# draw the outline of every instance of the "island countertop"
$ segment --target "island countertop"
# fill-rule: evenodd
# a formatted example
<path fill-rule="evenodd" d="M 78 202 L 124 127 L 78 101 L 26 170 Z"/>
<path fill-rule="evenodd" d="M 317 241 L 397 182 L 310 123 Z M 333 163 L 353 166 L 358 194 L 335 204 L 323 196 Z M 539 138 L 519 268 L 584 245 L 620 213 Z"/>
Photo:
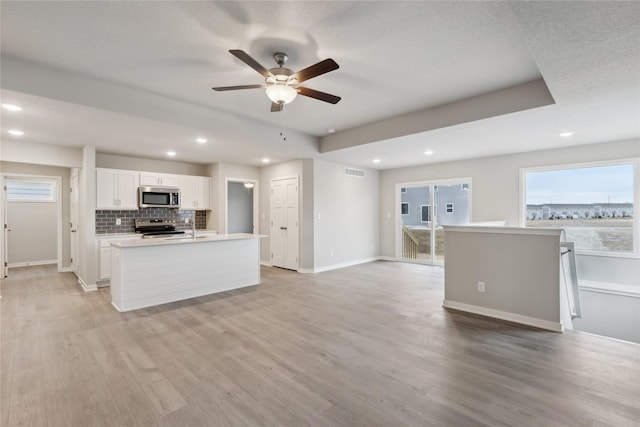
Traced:
<path fill-rule="evenodd" d="M 181 244 L 188 244 L 204 242 L 239 240 L 266 237 L 265 235 L 261 235 L 244 233 L 220 234 L 207 234 L 199 235 L 196 233 L 195 239 L 192 235 L 178 236 L 174 236 L 162 238 L 144 239 L 135 239 L 119 241 L 111 243 L 112 246 L 123 248 L 155 246 Z"/>

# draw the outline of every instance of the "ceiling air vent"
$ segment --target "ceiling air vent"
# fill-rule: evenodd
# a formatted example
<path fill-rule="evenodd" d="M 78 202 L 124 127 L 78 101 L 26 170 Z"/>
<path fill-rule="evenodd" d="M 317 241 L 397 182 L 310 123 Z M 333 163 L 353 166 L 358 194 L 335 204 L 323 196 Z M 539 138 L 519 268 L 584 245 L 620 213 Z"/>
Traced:
<path fill-rule="evenodd" d="M 364 171 L 350 168 L 345 168 L 344 171 L 345 175 L 361 177 L 364 177 L 365 173 Z"/>

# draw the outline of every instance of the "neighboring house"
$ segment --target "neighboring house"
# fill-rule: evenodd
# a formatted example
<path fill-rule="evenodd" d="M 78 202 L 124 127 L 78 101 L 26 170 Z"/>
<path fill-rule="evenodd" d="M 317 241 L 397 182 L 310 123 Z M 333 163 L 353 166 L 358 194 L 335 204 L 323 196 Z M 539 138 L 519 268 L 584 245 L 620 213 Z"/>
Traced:
<path fill-rule="evenodd" d="M 433 186 L 434 192 L 434 207 L 430 203 L 431 198 L 430 190 L 431 186 L 407 187 L 401 188 L 401 212 L 403 224 L 409 227 L 422 227 L 429 226 L 433 218 L 433 213 L 435 212 L 436 222 L 436 226 L 449 225 L 455 225 L 467 223 L 469 220 L 468 207 L 469 209 L 469 184 L 444 185 L 437 185 Z"/>
<path fill-rule="evenodd" d="M 552 219 L 605 218 L 631 218 L 634 214 L 633 203 L 598 203 L 596 204 L 551 204 L 527 205 L 526 216 L 528 220 Z"/>

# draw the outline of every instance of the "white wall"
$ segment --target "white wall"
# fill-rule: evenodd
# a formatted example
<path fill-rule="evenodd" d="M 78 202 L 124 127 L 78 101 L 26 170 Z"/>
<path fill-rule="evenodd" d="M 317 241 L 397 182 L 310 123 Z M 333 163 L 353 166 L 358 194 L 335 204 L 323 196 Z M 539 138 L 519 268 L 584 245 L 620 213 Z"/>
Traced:
<path fill-rule="evenodd" d="M 24 163 L 66 167 L 80 167 L 82 163 L 82 159 L 81 150 L 73 148 L 44 144 L 31 143 L 24 141 L 15 141 L 3 140 L 1 144 L 2 146 L 2 157 L 0 160 Z"/>
<path fill-rule="evenodd" d="M 467 176 L 472 178 L 472 222 L 478 222 L 500 220 L 506 220 L 509 226 L 519 226 L 519 172 L 520 168 L 628 158 L 640 156 L 640 139 L 586 145 L 524 153 L 405 168 L 386 170 L 381 172 L 381 184 L 380 188 L 381 208 L 380 236 L 381 240 L 381 256 L 395 257 L 395 229 L 394 225 L 395 199 L 395 183 L 463 177 Z M 638 258 L 599 258 L 600 271 L 622 271 L 634 274 L 638 272 Z M 580 279 L 597 280 L 589 275 L 596 274 L 595 269 L 584 268 L 584 263 L 579 258 L 578 263 L 583 266 L 579 274 Z M 638 284 L 638 275 L 632 278 L 626 276 L 620 279 L 622 284 L 630 280 Z M 387 213 L 392 214 L 389 219 Z"/>
<path fill-rule="evenodd" d="M 180 162 L 146 159 L 140 158 L 100 153 L 96 153 L 96 167 L 151 172 L 185 175 L 204 176 L 209 176 L 207 173 L 207 166 L 203 164 L 195 164 Z"/>
<path fill-rule="evenodd" d="M 57 262 L 57 203 L 17 202 L 7 202 L 7 223 L 10 227 L 8 246 L 8 259 L 9 267 L 15 264 L 22 265 L 45 262 Z"/>
<path fill-rule="evenodd" d="M 640 297 L 625 296 L 584 290 L 580 290 L 580 297 L 584 318 L 574 319 L 574 329 L 633 342 L 640 343 Z"/>
<path fill-rule="evenodd" d="M 97 289 L 99 249 L 96 244 L 95 229 L 96 189 L 95 147 L 91 146 L 85 146 L 82 151 L 82 166 L 80 170 L 79 185 L 79 199 L 78 203 L 79 207 L 78 230 L 78 269 L 77 274 L 84 290 L 95 290 Z"/>
<path fill-rule="evenodd" d="M 369 260 L 377 256 L 379 248 L 379 172 L 376 170 L 356 168 L 365 172 L 364 177 L 346 175 L 344 172 L 346 165 L 315 160 L 314 165 L 314 254 L 314 271 L 320 271 L 325 269 Z"/>
<path fill-rule="evenodd" d="M 561 316 L 560 261 L 560 230 L 497 227 L 445 226 L 445 245 L 447 250 L 445 268 L 445 307 L 471 312 L 557 331 L 562 331 Z M 485 283 L 485 292 L 478 292 L 478 282 Z"/>

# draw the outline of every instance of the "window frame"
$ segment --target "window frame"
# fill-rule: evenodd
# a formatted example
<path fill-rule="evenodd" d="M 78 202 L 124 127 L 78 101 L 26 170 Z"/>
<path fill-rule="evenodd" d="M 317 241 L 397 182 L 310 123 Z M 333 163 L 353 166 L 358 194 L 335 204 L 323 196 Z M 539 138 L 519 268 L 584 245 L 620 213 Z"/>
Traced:
<path fill-rule="evenodd" d="M 622 258 L 640 258 L 640 238 L 636 237 L 640 234 L 640 215 L 637 208 L 640 202 L 640 157 L 627 158 L 598 161 L 583 162 L 549 165 L 534 167 L 520 168 L 519 204 L 519 213 L 518 222 L 521 227 L 526 227 L 526 177 L 528 173 L 565 170 L 574 169 L 581 169 L 612 166 L 629 165 L 633 165 L 633 205 L 634 209 L 633 224 L 633 250 L 630 252 L 618 252 L 576 249 L 576 254 L 592 256 Z"/>
<path fill-rule="evenodd" d="M 454 212 L 454 203 L 446 203 L 445 206 L 445 213 L 448 214 L 453 214 Z"/>
<path fill-rule="evenodd" d="M 426 223 L 430 223 L 431 221 L 432 216 L 431 205 L 429 204 L 423 204 L 425 205 L 420 205 L 420 217 L 421 221 L 420 222 Z M 427 207 L 428 208 L 427 213 L 427 220 L 423 220 L 423 207 Z"/>

